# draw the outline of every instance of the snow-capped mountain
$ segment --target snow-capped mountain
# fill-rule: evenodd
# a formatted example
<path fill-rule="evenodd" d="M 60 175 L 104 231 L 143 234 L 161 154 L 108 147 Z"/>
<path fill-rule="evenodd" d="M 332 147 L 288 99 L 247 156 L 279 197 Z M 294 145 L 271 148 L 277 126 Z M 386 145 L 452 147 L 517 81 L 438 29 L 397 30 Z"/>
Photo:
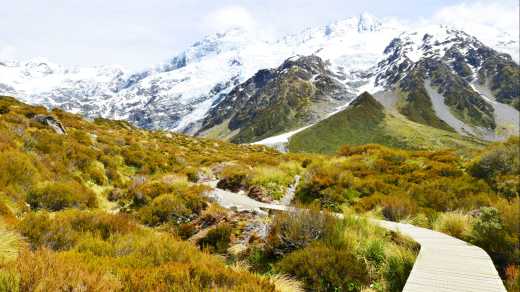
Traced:
<path fill-rule="evenodd" d="M 367 13 L 322 27 L 306 29 L 302 33 L 288 36 L 278 40 L 263 40 L 253 33 L 240 29 L 233 29 L 224 33 L 208 36 L 166 62 L 148 70 L 131 73 L 116 67 L 79 68 L 67 69 L 44 60 L 34 60 L 24 63 L 8 63 L 0 67 L 0 93 L 13 95 L 27 102 L 42 104 L 48 107 L 59 107 L 91 117 L 101 116 L 109 118 L 126 119 L 142 127 L 194 132 L 193 126 L 203 118 L 212 105 L 235 86 L 251 77 L 260 69 L 277 67 L 290 56 L 316 54 L 334 64 L 333 69 L 343 76 L 345 83 L 354 88 L 365 82 L 363 73 L 379 60 L 386 45 L 402 28 L 393 22 L 383 23 Z"/>
<path fill-rule="evenodd" d="M 89 67 L 79 67 L 67 68 L 53 63 L 43 58 L 36 58 L 23 63 L 17 62 L 0 62 L 0 93 L 7 95 L 13 95 L 28 102 L 53 107 L 61 107 L 68 111 L 77 112 L 87 115 L 100 113 L 98 106 L 105 106 L 104 101 L 108 98 L 115 95 L 126 83 L 128 74 L 121 68 L 113 66 Z"/>
<path fill-rule="evenodd" d="M 443 129 L 452 129 L 464 135 L 468 134 L 488 140 L 500 140 L 518 131 L 519 117 L 519 67 L 509 55 L 500 53 L 482 43 L 476 38 L 462 31 L 443 26 L 434 26 L 411 32 L 404 32 L 397 38 L 393 39 L 385 50 L 385 57 L 374 70 L 376 86 L 392 91 L 398 89 L 400 94 L 408 96 L 403 100 L 398 101 L 398 110 L 414 121 Z"/>
<path fill-rule="evenodd" d="M 99 116 L 115 119 L 126 119 L 141 127 L 194 133 L 198 131 L 211 108 L 217 106 L 233 88 L 251 78 L 259 70 L 278 67 L 287 59 L 296 55 L 317 55 L 327 64 L 327 68 L 345 87 L 345 91 L 355 95 L 363 91 L 375 92 L 386 88 L 402 77 L 399 72 L 394 72 L 395 66 L 409 66 L 424 56 L 438 49 L 440 57 L 443 47 L 449 47 L 442 43 L 453 36 L 441 27 L 426 27 L 417 33 L 398 21 L 387 19 L 378 19 L 368 14 L 363 14 L 320 27 L 307 29 L 298 34 L 290 35 L 277 40 L 264 39 L 249 31 L 236 29 L 206 37 L 164 63 L 143 71 L 131 72 L 118 67 L 66 68 L 41 59 L 32 60 L 24 63 L 14 62 L 0 62 L 0 94 L 11 95 L 29 103 L 61 108 L 93 118 Z M 496 49 L 518 47 L 518 42 L 513 38 L 509 40 L 503 35 L 497 36 Z M 424 43 L 425 35 L 431 35 L 433 51 L 415 45 Z M 399 44 L 401 51 L 397 52 L 391 48 Z"/>

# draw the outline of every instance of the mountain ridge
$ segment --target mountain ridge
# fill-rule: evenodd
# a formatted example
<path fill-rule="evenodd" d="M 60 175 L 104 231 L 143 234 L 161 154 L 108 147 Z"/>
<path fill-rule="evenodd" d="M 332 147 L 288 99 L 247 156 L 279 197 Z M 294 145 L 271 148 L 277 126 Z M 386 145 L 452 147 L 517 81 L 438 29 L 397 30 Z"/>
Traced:
<path fill-rule="evenodd" d="M 206 37 L 167 61 L 146 70 L 131 72 L 115 67 L 67 69 L 61 66 L 59 70 L 47 62 L 34 61 L 23 68 L 11 64 L 0 66 L 0 93 L 16 96 L 27 102 L 52 107 L 59 107 L 91 118 L 100 117 L 127 120 L 140 127 L 152 129 L 162 129 L 191 134 L 197 133 L 212 109 L 218 106 L 232 90 L 262 70 L 277 67 L 290 57 L 296 55 L 307 56 L 316 54 L 328 64 L 328 68 L 343 83 L 345 90 L 355 95 L 367 90 L 373 94 L 396 82 L 400 77 L 399 73 L 389 80 L 393 73 L 387 67 L 397 65 L 393 63 L 382 64 L 392 51 L 391 44 L 397 37 L 406 43 L 420 35 L 397 21 L 381 19 L 366 14 L 332 23 L 328 25 L 307 29 L 298 34 L 289 35 L 274 41 L 258 39 L 245 30 L 236 29 Z M 484 78 L 484 89 L 497 92 L 493 80 L 515 80 L 499 74 L 490 74 L 491 78 Z M 449 29 L 441 25 L 428 30 L 444 36 Z M 488 66 L 489 70 L 480 75 L 485 76 L 503 64 Z M 511 96 L 515 86 L 499 90 Z M 398 63 L 405 67 L 418 60 L 407 57 L 410 63 Z M 497 98 L 508 100 L 507 96 L 497 93 Z M 455 34 L 464 33 L 456 30 L 450 30 Z"/>

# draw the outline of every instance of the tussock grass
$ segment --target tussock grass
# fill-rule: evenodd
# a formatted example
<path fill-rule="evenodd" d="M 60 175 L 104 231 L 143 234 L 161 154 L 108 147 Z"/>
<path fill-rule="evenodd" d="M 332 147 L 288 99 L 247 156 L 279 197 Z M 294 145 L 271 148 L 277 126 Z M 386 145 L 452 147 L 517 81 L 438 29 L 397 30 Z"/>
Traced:
<path fill-rule="evenodd" d="M 472 217 L 468 215 L 461 212 L 450 212 L 448 213 L 441 213 L 438 217 L 433 224 L 433 229 L 461 239 L 467 238 L 471 233 L 472 225 L 474 221 Z"/>
<path fill-rule="evenodd" d="M 16 259 L 18 255 L 19 249 L 22 244 L 22 240 L 20 236 L 16 233 L 7 229 L 3 226 L 0 221 L 0 263 L 11 261 Z"/>

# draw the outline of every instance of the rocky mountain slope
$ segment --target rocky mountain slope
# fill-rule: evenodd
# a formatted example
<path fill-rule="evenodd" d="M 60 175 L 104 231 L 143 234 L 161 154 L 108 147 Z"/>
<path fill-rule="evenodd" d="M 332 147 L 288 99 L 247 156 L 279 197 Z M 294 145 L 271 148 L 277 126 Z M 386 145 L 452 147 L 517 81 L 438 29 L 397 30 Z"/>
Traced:
<path fill-rule="evenodd" d="M 0 93 L 15 96 L 27 102 L 52 107 L 58 107 L 93 118 L 100 116 L 115 119 L 123 119 L 143 128 L 170 130 L 192 134 L 202 134 L 231 139 L 236 142 L 249 142 L 316 122 L 335 109 L 337 105 L 346 105 L 351 97 L 366 91 L 371 93 L 384 92 L 385 100 L 380 102 L 415 122 L 441 129 L 491 140 L 501 140 L 518 130 L 518 64 L 505 54 L 497 52 L 493 48 L 508 51 L 519 44 L 513 36 L 504 48 L 504 33 L 497 37 L 497 43 L 484 44 L 463 32 L 445 27 L 431 26 L 412 29 L 399 22 L 364 14 L 276 40 L 263 39 L 248 31 L 236 29 L 206 37 L 164 63 L 149 69 L 133 72 L 116 67 L 66 68 L 41 59 L 24 62 L 0 62 Z M 301 76 L 287 72 L 283 74 L 277 70 L 294 61 L 294 56 L 313 56 L 321 58 L 320 76 L 328 78 L 330 92 L 306 94 L 298 92 L 291 97 L 279 91 L 291 84 L 300 90 L 319 87 L 320 80 L 310 80 L 310 71 Z M 262 103 L 258 110 L 250 106 L 249 102 Z M 280 112 L 289 115 L 280 123 Z M 311 99 L 311 106 L 301 106 Z M 287 80 L 298 80 L 295 84 Z"/>
<path fill-rule="evenodd" d="M 381 57 L 384 48 L 392 38 L 405 28 L 396 22 L 379 20 L 367 13 L 320 27 L 307 29 L 297 34 L 277 39 L 264 39 L 249 31 L 236 29 L 206 37 L 164 63 L 143 71 L 131 72 L 112 67 L 80 68 L 65 68 L 40 59 L 27 62 L 0 62 L 0 93 L 13 95 L 29 103 L 42 104 L 48 107 L 58 107 L 83 114 L 88 117 L 102 117 L 128 120 L 141 127 L 156 128 L 192 133 L 197 131 L 196 124 L 203 119 L 210 107 L 235 86 L 245 81 L 261 69 L 276 68 L 291 56 L 317 54 L 324 59 L 332 62 L 334 71 L 345 76 L 345 83 L 354 88 L 366 82 L 363 72 L 375 64 Z"/>
<path fill-rule="evenodd" d="M 202 128 L 200 134 L 222 138 L 226 138 L 238 143 L 253 142 L 292 129 L 298 128 L 318 121 L 326 114 L 354 97 L 353 93 L 348 91 L 341 81 L 342 76 L 337 75 L 329 70 L 327 64 L 319 57 L 313 55 L 289 59 L 276 69 L 260 70 L 251 78 L 242 84 L 234 88 L 225 98 L 212 108 L 202 123 Z"/>
<path fill-rule="evenodd" d="M 350 145 L 377 144 L 408 149 L 436 149 L 451 148 L 463 150 L 477 149 L 485 144 L 476 139 L 466 138 L 459 134 L 449 131 L 435 128 L 411 121 L 399 113 L 389 111 L 369 93 L 364 92 L 351 103 L 349 107 L 292 136 L 289 140 L 288 147 L 289 151 L 302 152 L 336 153 L 341 146 L 346 144 Z"/>
<path fill-rule="evenodd" d="M 401 113 L 413 121 L 447 130 L 454 130 L 462 134 L 478 136 L 487 140 L 498 140 L 518 131 L 518 106 L 520 99 L 518 88 L 520 88 L 520 68 L 508 55 L 500 53 L 485 45 L 475 38 L 463 32 L 441 26 L 437 31 L 433 29 L 411 33 L 406 33 L 393 40 L 385 50 L 386 58 L 377 65 L 375 83 L 389 91 L 393 91 L 397 98 L 393 106 Z"/>

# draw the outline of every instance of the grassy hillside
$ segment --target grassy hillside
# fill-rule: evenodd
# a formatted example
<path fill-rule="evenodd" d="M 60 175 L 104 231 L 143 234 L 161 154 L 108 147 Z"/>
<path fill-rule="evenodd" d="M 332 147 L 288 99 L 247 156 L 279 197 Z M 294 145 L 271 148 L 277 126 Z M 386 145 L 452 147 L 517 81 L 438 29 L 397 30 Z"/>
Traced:
<path fill-rule="evenodd" d="M 358 291 L 375 283 L 383 287 L 401 288 L 415 258 L 413 244 L 384 230 L 365 224 L 351 227 L 321 212 L 314 212 L 318 224 L 311 227 L 327 237 L 309 237 L 309 230 L 279 230 L 278 223 L 300 225 L 300 217 L 277 219 L 268 216 L 223 209 L 204 196 L 209 189 L 202 181 L 217 177 L 220 187 L 247 191 L 269 200 L 282 197 L 296 174 L 303 174 L 305 162 L 311 155 L 285 155 L 261 146 L 241 145 L 165 132 L 140 130 L 125 122 L 100 119 L 89 121 L 65 112 L 26 105 L 8 97 L 0 97 L 0 291 L 302 291 L 301 287 L 322 289 L 331 286 Z M 392 258 L 393 265 L 383 265 L 377 272 L 367 275 L 366 270 L 374 270 L 375 265 L 368 262 L 369 255 L 362 247 L 376 242 L 392 250 L 381 258 Z M 315 248 L 331 256 L 302 271 L 300 263 L 311 260 Z M 280 243 L 274 233 L 268 238 L 261 236 L 266 225 L 286 239 Z M 385 274 L 396 265 L 400 267 L 399 277 L 394 279 Z M 324 265 L 330 267 L 326 277 L 313 277 Z M 351 246 L 353 231 L 371 235 L 355 238 L 356 246 Z M 346 264 L 337 269 L 331 263 L 340 259 Z M 282 261 L 293 252 L 301 252 L 289 261 Z M 408 246 L 398 246 L 406 241 Z"/>
<path fill-rule="evenodd" d="M 397 105 L 398 111 L 412 121 L 421 124 L 448 131 L 454 132 L 454 130 L 445 122 L 438 118 L 433 109 L 433 106 L 430 98 L 424 86 L 424 80 L 417 71 L 412 71 L 409 75 L 404 78 L 399 84 L 397 91 L 400 96 L 400 99 Z"/>
<path fill-rule="evenodd" d="M 357 145 L 372 143 L 407 149 L 426 149 L 430 150 L 448 148 L 463 150 L 473 150 L 481 148 L 484 144 L 480 141 L 462 137 L 455 133 L 415 123 L 396 113 L 387 112 L 382 105 L 367 93 L 363 93 L 346 109 L 291 137 L 289 144 L 290 151 L 299 152 L 336 153 L 342 144 Z"/>
<path fill-rule="evenodd" d="M 299 153 L 282 154 L 262 146 L 240 145 L 158 131 L 143 131 L 124 122 L 100 119 L 89 121 L 65 112 L 26 105 L 11 98 L 0 97 L 0 291 L 299 291 L 303 289 L 319 291 L 337 290 L 363 291 L 370 287 L 382 291 L 401 291 L 415 258 L 417 246 L 402 236 L 371 225 L 364 216 L 384 217 L 389 220 L 408 220 L 417 225 L 437 229 L 482 247 L 489 252 L 510 288 L 518 288 L 519 256 L 514 247 L 518 245 L 518 145 L 518 138 L 488 147 L 470 160 L 451 151 L 412 151 L 373 145 L 345 146 L 335 155 Z M 310 209 L 301 213 L 262 215 L 223 209 L 204 196 L 209 189 L 203 181 L 217 179 L 219 188 L 240 191 L 257 199 L 270 201 L 282 197 L 297 174 L 302 178 L 296 192 L 296 203 Z M 386 124 L 387 115 L 380 105 L 368 96 L 356 101 L 355 106 L 375 125 Z M 345 220 L 338 220 L 322 210 L 345 211 Z M 399 120 L 390 128 L 402 131 Z M 368 132 L 373 128 L 359 128 L 357 133 Z"/>

